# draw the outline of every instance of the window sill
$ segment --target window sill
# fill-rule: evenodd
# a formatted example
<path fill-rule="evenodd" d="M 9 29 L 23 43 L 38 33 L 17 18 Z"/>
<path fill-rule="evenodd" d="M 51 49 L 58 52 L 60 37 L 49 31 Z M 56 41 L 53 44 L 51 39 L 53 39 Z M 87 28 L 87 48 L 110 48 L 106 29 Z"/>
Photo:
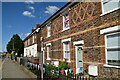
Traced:
<path fill-rule="evenodd" d="M 65 61 L 69 63 L 72 61 Z"/>
<path fill-rule="evenodd" d="M 116 68 L 120 68 L 120 66 L 116 66 L 105 64 L 104 63 L 104 67 Z"/>
<path fill-rule="evenodd" d="M 48 60 L 52 60 L 49 58 L 45 59 Z"/>
<path fill-rule="evenodd" d="M 61 31 L 63 32 L 70 29 L 70 27 L 66 28 Z"/>
<path fill-rule="evenodd" d="M 107 12 L 101 14 L 100 16 L 103 16 L 116 10 L 120 9 L 120 7 L 119 7 L 117 8 L 116 8 Z"/>

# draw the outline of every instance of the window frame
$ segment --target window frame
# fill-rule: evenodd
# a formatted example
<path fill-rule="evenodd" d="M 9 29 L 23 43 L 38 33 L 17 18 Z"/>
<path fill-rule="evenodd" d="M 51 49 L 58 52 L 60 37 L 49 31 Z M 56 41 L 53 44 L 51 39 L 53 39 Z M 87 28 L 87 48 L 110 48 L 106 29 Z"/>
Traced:
<path fill-rule="evenodd" d="M 47 57 L 46 60 L 51 60 L 50 55 L 51 50 L 50 52 L 49 50 L 49 57 L 48 54 L 48 46 L 50 51 L 51 49 L 51 43 L 47 43 L 49 44 L 46 44 L 47 53 Z"/>
<path fill-rule="evenodd" d="M 67 42 L 63 42 L 63 50 L 64 56 L 63 54 L 64 59 L 67 59 L 68 59 L 68 58 L 66 58 L 65 54 L 66 56 L 66 54 L 69 55 L 69 59 L 68 61 L 69 63 L 70 61 L 70 42 L 68 40 Z M 64 52 L 68 50 L 64 50 L 66 49 L 65 46 L 67 43 L 68 45 L 69 49 L 68 47 L 69 53 Z"/>
<path fill-rule="evenodd" d="M 103 0 L 101 0 L 102 12 L 103 13 L 99 16 L 103 16 L 109 13 L 119 9 L 120 7 L 119 5 L 118 7 L 113 9 L 106 12 L 104 12 L 104 7 Z M 120 1 L 119 0 L 119 2 L 120 2 Z"/>
<path fill-rule="evenodd" d="M 49 22 L 47 25 L 47 37 L 50 37 L 51 36 L 51 27 Z M 48 30 L 49 28 L 50 30 Z"/>
<path fill-rule="evenodd" d="M 30 37 L 28 40 L 28 47 L 30 44 Z"/>
<path fill-rule="evenodd" d="M 118 26 L 115 26 L 103 29 L 100 30 L 100 34 L 104 35 L 104 39 L 104 40 L 105 42 L 106 40 L 106 36 L 105 35 L 108 34 L 115 33 L 119 31 L 120 29 L 120 25 L 116 25 Z M 108 65 L 107 60 L 107 53 L 106 49 L 107 51 L 106 46 L 107 46 L 106 42 L 105 43 L 105 54 L 106 64 L 104 64 L 104 67 L 109 67 L 116 68 L 120 68 L 120 66 L 110 65 Z"/>
<path fill-rule="evenodd" d="M 35 39 L 34 41 L 35 37 L 33 34 L 33 43 L 35 43 Z"/>
<path fill-rule="evenodd" d="M 63 30 L 61 31 L 64 31 L 70 29 L 70 22 L 69 24 L 70 18 L 68 21 L 68 26 L 69 27 L 65 28 L 65 17 L 67 13 L 69 17 L 69 12 L 67 11 L 62 14 L 63 22 Z"/>
<path fill-rule="evenodd" d="M 47 46 L 47 60 L 50 59 L 50 46 Z"/>
<path fill-rule="evenodd" d="M 106 64 L 109 65 L 111 64 L 107 64 L 110 62 L 108 62 L 108 58 L 106 57 L 108 57 L 108 53 L 107 50 L 110 49 L 119 49 L 120 47 L 120 46 L 117 46 L 107 47 L 107 36 L 120 33 L 120 32 L 115 32 L 107 34 L 104 35 L 105 39 L 105 46 L 106 58 Z M 116 65 L 111 65 L 114 66 Z"/>

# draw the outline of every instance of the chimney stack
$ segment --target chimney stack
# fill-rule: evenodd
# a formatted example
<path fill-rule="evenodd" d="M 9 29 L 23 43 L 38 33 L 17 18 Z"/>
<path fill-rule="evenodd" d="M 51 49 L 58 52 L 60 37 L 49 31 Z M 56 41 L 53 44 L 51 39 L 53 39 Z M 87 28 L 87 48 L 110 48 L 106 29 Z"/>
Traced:
<path fill-rule="evenodd" d="M 36 23 L 36 29 L 40 27 L 40 24 Z"/>
<path fill-rule="evenodd" d="M 32 32 L 35 30 L 33 26 L 32 28 Z"/>

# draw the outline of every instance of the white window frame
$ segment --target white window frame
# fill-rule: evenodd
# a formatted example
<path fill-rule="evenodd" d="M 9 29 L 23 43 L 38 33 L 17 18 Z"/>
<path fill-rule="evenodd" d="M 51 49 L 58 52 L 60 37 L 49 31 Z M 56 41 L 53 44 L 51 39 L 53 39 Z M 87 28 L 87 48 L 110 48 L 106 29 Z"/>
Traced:
<path fill-rule="evenodd" d="M 61 31 L 64 31 L 70 29 L 70 25 L 69 22 L 67 23 L 69 24 L 67 29 L 66 27 L 65 29 L 65 22 L 64 24 L 65 20 L 65 15 L 68 14 L 69 16 L 68 11 L 67 9 L 62 15 L 63 19 L 63 30 Z"/>
<path fill-rule="evenodd" d="M 63 46 L 63 58 L 66 58 L 65 57 L 65 44 L 68 43 L 69 47 L 69 54 L 71 57 L 70 52 L 70 44 L 71 38 L 66 39 L 62 40 Z M 69 59 L 67 62 L 70 62 L 70 56 Z M 63 60 L 64 60 L 65 59 L 63 59 Z"/>
<path fill-rule="evenodd" d="M 30 45 L 30 37 L 28 40 L 28 45 Z"/>
<path fill-rule="evenodd" d="M 34 44 L 34 40 L 35 38 L 33 34 L 33 36 L 33 42 Z"/>
<path fill-rule="evenodd" d="M 45 60 L 51 60 L 50 55 L 50 49 L 51 43 L 47 43 L 49 44 L 46 44 L 47 50 L 47 59 Z M 49 47 L 49 52 L 48 50 Z"/>
<path fill-rule="evenodd" d="M 103 13 L 99 16 L 103 16 L 109 13 L 119 9 L 120 7 L 120 6 L 111 10 L 110 10 L 106 12 L 104 12 L 103 1 L 104 0 L 101 0 L 102 12 Z M 114 1 L 115 1 L 116 0 L 114 0 Z"/>
<path fill-rule="evenodd" d="M 51 29 L 50 22 L 47 26 L 47 37 L 50 37 L 51 36 Z M 50 30 L 48 30 L 49 28 Z"/>
<path fill-rule="evenodd" d="M 115 32 L 120 30 L 120 25 L 119 25 L 117 26 L 116 26 L 104 29 L 100 30 L 100 34 L 104 34 L 105 36 L 104 35 L 105 43 L 105 52 L 106 64 L 103 66 L 108 67 L 120 68 L 120 66 L 110 65 L 108 65 L 107 56 L 107 49 L 109 48 L 119 48 L 119 46 L 117 47 L 109 47 L 107 48 L 107 36 L 110 35 L 120 33 L 120 32 Z"/>

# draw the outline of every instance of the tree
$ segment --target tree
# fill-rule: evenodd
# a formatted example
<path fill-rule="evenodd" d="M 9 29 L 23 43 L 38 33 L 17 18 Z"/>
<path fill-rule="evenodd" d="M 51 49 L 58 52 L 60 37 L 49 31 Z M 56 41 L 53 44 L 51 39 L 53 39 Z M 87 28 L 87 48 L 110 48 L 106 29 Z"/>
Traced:
<path fill-rule="evenodd" d="M 24 44 L 22 40 L 19 36 L 20 35 L 16 34 L 14 35 L 13 36 L 9 42 L 8 41 L 7 47 L 6 47 L 8 52 L 11 53 L 13 50 L 14 52 L 14 56 L 16 52 L 18 55 L 16 56 L 21 56 L 19 55 L 24 53 Z"/>

